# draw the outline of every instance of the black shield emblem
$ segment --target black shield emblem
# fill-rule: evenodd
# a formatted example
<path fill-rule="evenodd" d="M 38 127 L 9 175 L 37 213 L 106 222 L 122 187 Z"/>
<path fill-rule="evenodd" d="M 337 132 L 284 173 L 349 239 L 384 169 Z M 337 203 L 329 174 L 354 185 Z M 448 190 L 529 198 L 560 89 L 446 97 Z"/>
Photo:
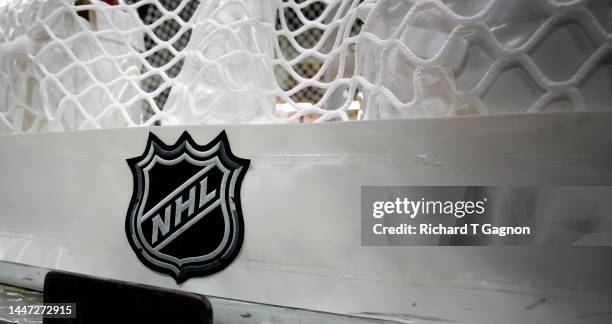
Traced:
<path fill-rule="evenodd" d="M 240 196 L 240 186 L 251 161 L 233 156 L 224 130 L 223 132 L 205 146 L 198 145 L 187 132 L 183 133 L 174 145 L 167 145 L 150 132 L 147 145 L 142 155 L 127 160 L 134 179 L 134 187 L 126 221 L 126 229 L 128 240 L 141 261 L 151 269 L 172 275 L 178 283 L 182 282 L 191 277 L 212 274 L 228 266 L 237 255 L 242 245 L 244 230 Z"/>

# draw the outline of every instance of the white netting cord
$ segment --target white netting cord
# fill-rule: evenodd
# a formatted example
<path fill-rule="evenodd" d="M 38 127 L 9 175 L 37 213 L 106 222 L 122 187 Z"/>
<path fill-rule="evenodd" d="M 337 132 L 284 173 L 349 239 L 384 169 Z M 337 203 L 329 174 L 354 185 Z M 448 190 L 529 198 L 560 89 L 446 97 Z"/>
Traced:
<path fill-rule="evenodd" d="M 377 3 L 364 25 L 358 48 L 358 79 L 366 98 L 366 118 L 390 118 L 420 116 L 451 116 L 463 114 L 508 113 L 563 110 L 612 109 L 612 101 L 608 90 L 612 85 L 612 71 L 610 67 L 611 41 L 610 30 L 605 30 L 591 10 L 595 7 L 608 12 L 608 19 L 612 19 L 612 5 L 603 1 L 570 1 L 562 2 L 525 0 L 509 1 L 457 1 L 443 3 L 438 1 L 387 1 Z M 592 77 L 599 74 L 596 81 Z"/>
<path fill-rule="evenodd" d="M 139 0 L 111 1 L 19 0 L 0 5 L 0 107 L 0 133 L 10 133 L 150 125 L 295 122 L 309 118 L 317 121 L 350 120 L 357 101 L 365 119 L 400 118 L 473 114 L 612 109 L 612 70 L 611 65 L 612 2 L 604 0 L 581 1 L 525 0 L 423 0 L 407 1 L 308 0 L 304 1 L 192 0 Z"/>
<path fill-rule="evenodd" d="M 129 25 L 129 11 L 108 10 L 97 16 L 99 5 L 84 5 L 78 9 L 89 11 L 89 21 L 82 19 L 77 13 L 76 7 L 60 0 L 39 1 L 11 2 L 3 9 L 2 22 L 2 83 L 9 85 L 1 97 L 2 121 L 14 132 L 29 130 L 35 131 L 134 126 L 141 123 L 137 118 L 142 115 L 135 102 L 146 97 L 139 93 L 140 63 L 138 52 L 142 42 L 139 36 L 134 36 L 138 27 Z"/>
<path fill-rule="evenodd" d="M 266 2 L 218 1 L 201 4 L 194 15 L 192 40 L 182 53 L 186 58 L 182 73 L 175 81 L 168 102 L 172 123 L 206 123 L 295 121 L 309 113 L 319 114 L 321 120 L 337 119 L 348 120 L 346 110 L 354 99 L 347 94 L 356 93 L 356 83 L 353 77 L 354 69 L 347 61 L 354 65 L 351 45 L 356 43 L 356 35 L 349 34 L 357 18 L 358 2 L 342 2 L 328 3 L 317 18 L 309 20 L 301 13 L 305 8 L 321 1 L 306 1 L 300 4 L 270 1 Z M 319 89 L 322 95 L 309 106 L 301 106 L 296 94 L 310 88 Z M 296 39 L 314 29 L 322 31 L 314 46 L 306 48 Z M 274 114 L 278 102 L 287 103 L 296 108 L 296 113 L 286 118 L 279 118 Z M 285 15 L 287 11 L 294 12 L 305 23 L 293 29 L 288 25 Z M 299 65 L 306 61 L 315 62 L 319 65 L 311 75 L 300 73 Z"/>
<path fill-rule="evenodd" d="M 355 99 L 358 85 L 355 76 L 355 56 L 354 51 L 358 38 L 354 28 L 360 23 L 359 15 L 362 4 L 358 1 L 333 1 L 327 4 L 324 10 L 316 19 L 310 20 L 304 16 L 303 10 L 321 1 L 305 1 L 299 4 L 289 2 L 281 3 L 278 13 L 280 24 L 275 37 L 277 41 L 275 65 L 277 80 L 284 76 L 288 76 L 289 80 L 288 84 L 296 86 L 283 87 L 284 91 L 277 95 L 282 101 L 297 105 L 295 95 L 308 88 L 319 90 L 322 94 L 318 101 L 312 106 L 300 108 L 291 121 L 310 113 L 322 116 L 317 121 L 336 120 L 349 120 L 346 111 L 351 103 Z M 299 37 L 315 29 L 321 29 L 322 33 L 314 46 L 306 47 L 301 44 Z M 303 25 L 293 30 L 288 26 L 286 16 L 288 9 L 296 13 Z M 318 65 L 313 74 L 300 73 L 299 64 L 308 60 L 316 61 Z M 286 39 L 290 45 L 284 48 L 296 49 L 296 54 L 279 47 L 282 39 Z"/>
<path fill-rule="evenodd" d="M 180 75 L 172 82 L 172 88 L 164 110 L 163 124 L 242 123 L 260 120 L 265 121 L 274 111 L 274 97 L 271 93 L 275 90 L 271 63 L 273 51 L 272 37 L 274 16 L 269 3 L 226 1 L 202 2 L 195 12 L 190 27 L 193 31 L 189 43 L 181 54 L 186 59 Z"/>

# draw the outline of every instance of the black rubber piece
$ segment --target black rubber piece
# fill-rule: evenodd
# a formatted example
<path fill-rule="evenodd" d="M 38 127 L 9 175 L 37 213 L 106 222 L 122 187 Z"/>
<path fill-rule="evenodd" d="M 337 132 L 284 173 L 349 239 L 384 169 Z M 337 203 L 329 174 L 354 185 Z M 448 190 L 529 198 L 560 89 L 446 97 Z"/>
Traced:
<path fill-rule="evenodd" d="M 101 323 L 182 323 L 207 324 L 212 323 L 213 319 L 212 307 L 206 297 L 201 295 L 174 290 L 154 287 L 115 280 L 111 280 L 57 271 L 51 271 L 45 277 L 43 297 L 43 303 L 75 303 L 76 318 L 43 318 L 43 324 L 72 323 L 96 324 Z"/>

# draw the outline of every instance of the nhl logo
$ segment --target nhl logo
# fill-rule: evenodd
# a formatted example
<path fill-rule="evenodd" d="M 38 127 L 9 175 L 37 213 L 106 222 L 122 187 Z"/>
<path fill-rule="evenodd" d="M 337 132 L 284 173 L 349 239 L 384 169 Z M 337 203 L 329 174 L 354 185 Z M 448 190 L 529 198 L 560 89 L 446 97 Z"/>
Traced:
<path fill-rule="evenodd" d="M 208 144 L 203 146 L 197 145 L 188 133 L 184 132 L 174 145 L 166 145 L 151 132 L 143 155 L 126 160 L 133 174 L 134 186 L 126 221 L 126 231 L 129 242 L 141 261 L 150 268 L 173 276 L 178 284 L 191 277 L 212 274 L 225 268 L 237 255 L 242 245 L 244 230 L 240 197 L 240 188 L 245 174 L 249 166 L 249 160 L 239 158 L 232 154 L 225 130 Z"/>

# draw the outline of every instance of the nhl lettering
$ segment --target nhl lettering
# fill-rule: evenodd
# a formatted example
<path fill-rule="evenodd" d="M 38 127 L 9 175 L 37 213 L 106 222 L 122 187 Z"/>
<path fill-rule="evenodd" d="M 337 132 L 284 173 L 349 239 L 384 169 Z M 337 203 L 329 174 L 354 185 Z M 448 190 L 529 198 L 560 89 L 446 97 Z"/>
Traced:
<path fill-rule="evenodd" d="M 221 201 L 218 197 L 218 190 L 212 190 L 212 192 L 207 192 L 207 184 L 208 178 L 204 177 L 200 182 L 191 182 L 196 184 L 186 189 L 188 192 L 188 198 L 184 201 L 179 192 L 176 198 L 172 196 L 159 207 L 144 215 L 142 221 L 151 221 L 153 228 L 151 245 L 155 244 L 160 236 L 166 236 L 170 231 L 171 227 L 178 230 L 189 225 L 185 225 L 207 215 L 209 211 L 219 206 Z M 196 203 L 196 191 L 198 194 Z M 196 206 L 198 211 L 196 216 Z"/>

